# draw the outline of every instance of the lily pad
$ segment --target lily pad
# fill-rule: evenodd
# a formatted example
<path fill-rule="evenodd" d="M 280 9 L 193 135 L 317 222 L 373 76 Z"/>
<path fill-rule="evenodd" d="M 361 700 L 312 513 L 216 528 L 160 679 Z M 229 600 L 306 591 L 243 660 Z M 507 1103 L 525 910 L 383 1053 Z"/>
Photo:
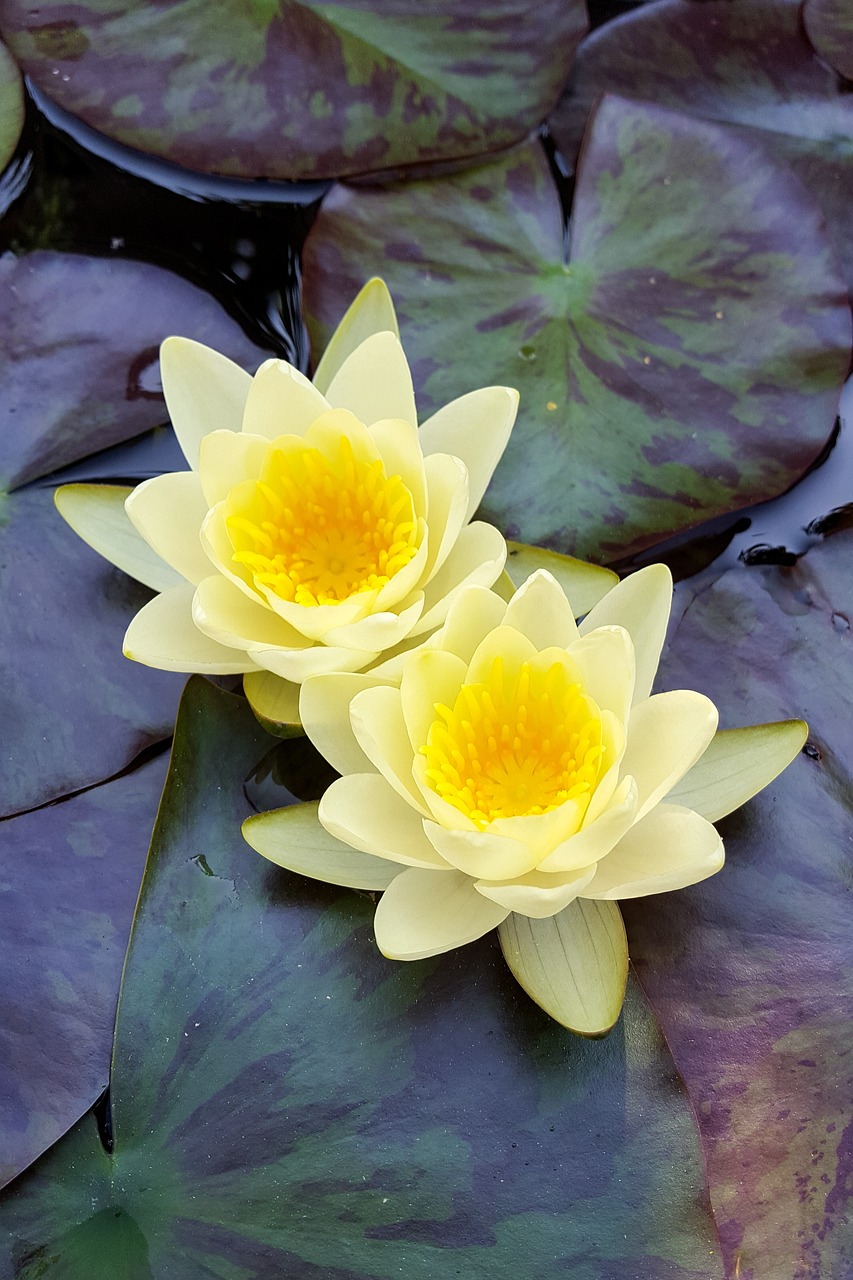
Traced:
<path fill-rule="evenodd" d="M 24 120 L 24 103 L 22 79 L 16 63 L 5 46 L 0 42 L 0 170 L 4 169 L 13 155 L 18 143 Z"/>
<path fill-rule="evenodd" d="M 62 1276 L 66 1280 L 114 1275 L 117 1258 L 133 1276 L 289 1275 L 326 1280 L 431 1279 L 439 1275 L 550 1280 L 557 1271 L 581 1280 L 638 1273 L 646 1280 L 718 1280 L 722 1273 L 705 1197 L 692 1117 L 662 1040 L 635 986 L 630 989 L 624 1025 L 605 1041 L 583 1041 L 558 1027 L 514 986 L 492 938 L 450 957 L 408 965 L 387 963 L 371 942 L 372 901 L 367 895 L 329 890 L 271 868 L 238 837 L 246 807 L 241 784 L 269 743 L 243 702 L 194 677 L 188 689 L 129 949 L 119 1010 L 112 1079 L 113 1154 L 104 1151 L 93 1118 L 86 1118 L 8 1191 L 3 1211 L 2 1272 L 19 1280 Z"/>
<path fill-rule="evenodd" d="M 845 1214 L 849 1204 L 849 1064 L 853 1041 L 853 953 L 850 946 L 849 875 L 853 805 L 849 768 L 853 753 L 850 707 L 853 702 L 853 590 L 851 584 L 853 533 L 838 533 L 790 567 L 741 567 L 680 589 L 682 615 L 661 665 L 667 685 L 686 683 L 713 697 L 728 725 L 802 714 L 810 723 L 810 740 L 803 753 L 771 787 L 721 824 L 728 860 L 722 873 L 679 894 L 624 906 L 632 957 L 692 1096 L 703 1135 L 712 1200 L 726 1255 L 727 1275 L 839 1277 L 853 1273 L 853 1247 Z"/>
<path fill-rule="evenodd" d="M 121 971 L 153 820 L 168 761 L 165 754 L 134 773 L 73 798 L 0 824 L 3 886 L 0 895 L 0 946 L 4 976 L 0 994 L 0 1124 L 4 1136 L 0 1174 L 0 1186 L 14 1177 L 60 1137 L 94 1104 L 108 1084 L 110 1052 Z"/>
<path fill-rule="evenodd" d="M 807 34 L 818 53 L 837 71 L 848 80 L 853 80 L 853 12 L 847 0 L 806 0 L 803 9 L 803 18 Z"/>
<path fill-rule="evenodd" d="M 55 509 L 51 491 L 34 489 L 0 496 L 0 595 L 7 606 L 0 611 L 0 651 L 4 656 L 4 676 L 0 689 L 0 723 L 3 727 L 0 766 L 0 817 L 32 808 L 118 774 L 148 746 L 171 735 L 182 678 L 131 663 L 122 656 L 122 636 L 132 616 L 150 597 L 150 592 L 102 560 L 71 531 Z"/>
<path fill-rule="evenodd" d="M 43 0 L 37 12 L 21 0 L 2 0 L 0 26 L 25 73 L 55 102 L 106 135 L 194 170 L 233 176 L 293 179 L 333 177 L 472 156 L 507 147 L 538 125 L 556 100 L 587 22 L 584 0 L 495 0 L 472 7 L 464 0 L 445 0 L 426 6 L 419 0 L 283 0 L 278 4 L 211 7 L 187 0 L 141 7 L 130 0 L 104 5 Z"/>
<path fill-rule="evenodd" d="M 613 92 L 757 132 L 755 138 L 773 158 L 790 168 L 822 205 L 833 242 L 853 289 L 853 217 L 849 192 L 853 153 L 853 98 L 839 83 L 838 76 L 818 60 L 802 28 L 799 0 L 662 0 L 598 29 L 580 46 L 567 92 L 550 120 L 559 147 L 570 161 L 577 154 L 590 111 L 599 94 Z M 820 4 L 814 6 L 814 23 L 831 29 L 831 16 L 820 14 Z M 847 49 L 853 49 L 852 29 L 846 36 Z M 842 0 L 848 19 L 853 10 Z"/>
<path fill-rule="evenodd" d="M 305 287 L 312 338 L 321 348 L 354 288 L 373 271 L 382 271 L 395 299 L 422 413 L 477 385 L 492 382 L 517 386 L 522 396 L 518 422 L 480 511 L 510 537 L 594 559 L 623 557 L 684 528 L 784 491 L 815 459 L 832 429 L 851 342 L 850 309 L 816 207 L 800 185 L 738 133 L 657 107 L 607 97 L 593 116 L 577 180 L 568 261 L 559 201 L 543 153 L 532 143 L 465 175 L 371 189 L 338 187 L 328 196 L 306 246 Z"/>
<path fill-rule="evenodd" d="M 0 393 L 0 477 L 7 488 L 19 485 L 104 448 L 136 436 L 168 420 L 159 375 L 159 343 L 170 333 L 190 337 L 216 348 L 252 372 L 267 354 L 252 344 L 239 327 L 207 293 L 170 272 L 138 261 L 101 259 L 40 250 L 16 259 L 11 253 L 0 258 L 0 352 L 4 373 Z"/>

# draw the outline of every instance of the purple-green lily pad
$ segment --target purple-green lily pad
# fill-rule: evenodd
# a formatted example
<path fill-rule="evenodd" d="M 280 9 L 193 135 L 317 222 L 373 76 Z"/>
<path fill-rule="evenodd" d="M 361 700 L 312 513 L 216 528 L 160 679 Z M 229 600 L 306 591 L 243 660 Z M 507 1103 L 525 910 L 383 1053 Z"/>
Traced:
<path fill-rule="evenodd" d="M 848 80 L 853 80 L 853 11 L 848 0 L 805 0 L 803 8 L 803 19 L 806 32 L 814 47 L 825 61 Z"/>
<path fill-rule="evenodd" d="M 801 185 L 738 133 L 657 107 L 607 97 L 593 116 L 578 175 L 567 260 L 559 201 L 542 150 L 532 143 L 465 175 L 377 188 L 336 188 L 326 200 L 306 246 L 305 287 L 312 338 L 321 350 L 353 291 L 373 272 L 384 275 L 395 299 L 423 416 L 458 394 L 491 382 L 519 387 L 520 417 L 480 510 L 510 537 L 593 559 L 616 559 L 708 518 L 778 494 L 791 485 L 817 456 L 831 431 L 850 353 L 851 323 L 846 289 L 835 267 L 819 211 Z"/>
<path fill-rule="evenodd" d="M 515 987 L 493 937 L 439 959 L 410 964 L 387 962 L 372 942 L 372 896 L 318 885 L 272 868 L 240 840 L 239 824 L 247 809 L 242 783 L 270 744 L 243 702 L 195 677 L 188 686 L 128 953 L 119 1008 L 111 1086 L 114 1148 L 108 1156 L 89 1116 L 8 1189 L 4 1205 L 0 1271 L 11 1280 L 94 1280 L 116 1274 L 117 1259 L 133 1277 L 297 1276 L 306 1280 L 434 1280 L 438 1276 L 589 1280 L 641 1274 L 644 1280 L 720 1280 L 722 1273 L 693 1122 L 680 1080 L 636 985 L 631 985 L 623 1023 L 606 1041 L 585 1041 L 557 1026 Z"/>
<path fill-rule="evenodd" d="M 840 85 L 838 76 L 819 60 L 803 31 L 800 0 L 662 0 L 599 28 L 580 45 L 567 92 L 550 119 L 558 145 L 570 161 L 576 156 L 590 111 L 600 93 L 616 93 L 757 132 L 755 140 L 774 158 L 790 168 L 822 205 L 830 235 L 853 289 L 853 202 L 850 198 L 850 175 L 853 168 L 853 96 Z M 847 50 L 853 49 L 853 29 L 847 35 Z M 819 4 L 815 10 L 815 23 L 820 23 Z M 853 8 L 845 1 L 846 14 L 853 15 Z"/>
<path fill-rule="evenodd" d="M 0 1186 L 18 1174 L 68 1130 L 94 1104 L 108 1084 L 111 1042 L 122 966 L 150 834 L 165 773 L 165 754 L 129 775 L 58 804 L 50 805 L 0 824 L 2 887 L 0 894 L 0 951 L 4 976 L 0 992 L 0 1129 L 4 1135 L 0 1161 Z"/>
<path fill-rule="evenodd" d="M 7 487 L 17 486 L 99 450 L 134 437 L 167 420 L 159 373 L 159 344 L 167 335 L 179 334 L 208 344 L 253 372 L 267 354 L 255 346 L 216 301 L 198 287 L 164 269 L 140 262 L 40 251 L 16 258 L 9 253 L 0 259 L 0 359 L 4 371 L 0 391 L 0 482 Z"/>
<path fill-rule="evenodd" d="M 28 810 L 118 774 L 148 746 L 171 735 L 182 677 L 134 664 L 122 656 L 122 636 L 133 614 L 150 598 L 150 592 L 104 561 L 73 533 L 56 511 L 50 489 L 29 489 L 0 497 L 0 635 L 4 672 L 0 690 L 2 745 L 0 752 L 0 817 Z"/>
<path fill-rule="evenodd" d="M 720 874 L 681 893 L 624 905 L 632 958 L 692 1096 L 703 1135 L 711 1194 L 730 1275 L 750 1280 L 768 1277 L 841 1277 L 853 1274 L 853 1242 L 849 1229 L 851 1147 L 850 1060 L 853 1049 L 853 951 L 850 939 L 850 857 L 853 846 L 853 792 L 851 788 L 853 677 L 853 533 L 838 533 L 790 567 L 740 567 L 681 588 L 680 616 L 661 664 L 665 685 L 699 688 L 719 705 L 724 726 L 803 715 L 810 723 L 810 739 L 803 753 L 769 789 L 721 824 L 728 860 Z"/>
<path fill-rule="evenodd" d="M 335 177 L 475 156 L 510 146 L 539 124 L 556 101 L 587 23 L 584 0 L 491 0 L 473 6 L 465 0 L 440 0 L 425 6 L 421 0 L 286 0 L 270 5 L 200 6 L 192 0 L 142 6 L 129 0 L 104 5 L 43 0 L 37 12 L 22 0 L 1 0 L 0 28 L 26 74 L 54 101 L 106 135 L 194 170 L 231 176 L 286 179 Z"/>
<path fill-rule="evenodd" d="M 24 118 L 24 109 L 23 86 L 20 72 L 14 60 L 6 47 L 0 42 L 0 171 L 5 168 L 15 151 L 22 129 Z"/>

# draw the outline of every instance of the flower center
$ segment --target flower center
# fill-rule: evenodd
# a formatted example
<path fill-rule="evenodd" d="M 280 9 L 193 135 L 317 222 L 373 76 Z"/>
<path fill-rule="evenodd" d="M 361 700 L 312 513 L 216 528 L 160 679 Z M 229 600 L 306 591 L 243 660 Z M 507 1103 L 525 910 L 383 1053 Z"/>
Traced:
<path fill-rule="evenodd" d="M 452 708 L 436 703 L 437 718 L 432 724 L 422 753 L 427 757 L 427 779 L 438 794 L 472 820 L 482 831 L 493 819 L 546 813 L 568 800 L 588 799 L 597 780 L 602 753 L 600 713 L 596 705 L 558 662 L 543 670 L 524 662 L 515 676 L 505 677 L 502 659 L 495 659 L 487 682 L 462 685 Z"/>
<path fill-rule="evenodd" d="M 246 482 L 230 494 L 226 524 L 234 551 L 233 560 L 250 571 L 255 585 L 288 601 L 309 606 L 339 603 L 357 593 L 380 589 L 415 556 L 418 546 L 412 494 L 399 475 L 387 477 L 382 460 L 367 462 L 355 458 L 349 439 L 342 435 L 336 459 L 330 459 L 315 448 L 308 447 L 292 452 L 272 448 L 259 480 Z"/>

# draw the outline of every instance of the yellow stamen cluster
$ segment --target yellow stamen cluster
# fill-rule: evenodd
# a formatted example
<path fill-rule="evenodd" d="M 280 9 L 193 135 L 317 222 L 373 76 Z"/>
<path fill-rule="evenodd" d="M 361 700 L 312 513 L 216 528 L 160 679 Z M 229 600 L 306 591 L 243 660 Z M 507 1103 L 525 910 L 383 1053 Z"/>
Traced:
<path fill-rule="evenodd" d="M 427 779 L 438 794 L 474 822 L 481 830 L 497 818 L 543 814 L 570 800 L 587 800 L 598 778 L 602 755 L 601 720 L 597 706 L 558 662 L 543 670 L 525 661 L 514 675 L 505 675 L 502 659 L 495 658 L 487 682 L 462 685 L 452 708 L 436 703 L 437 719 L 431 724 L 426 745 L 420 749 L 427 759 Z"/>
<path fill-rule="evenodd" d="M 387 477 L 382 460 L 370 462 L 355 458 L 350 440 L 342 435 L 337 457 L 331 459 L 313 447 L 292 451 L 272 448 L 260 479 L 242 484 L 226 520 L 235 563 L 248 569 L 256 586 L 271 591 L 282 599 L 309 606 L 339 603 L 357 593 L 381 589 L 417 552 L 417 527 L 411 493 L 399 475 Z"/>

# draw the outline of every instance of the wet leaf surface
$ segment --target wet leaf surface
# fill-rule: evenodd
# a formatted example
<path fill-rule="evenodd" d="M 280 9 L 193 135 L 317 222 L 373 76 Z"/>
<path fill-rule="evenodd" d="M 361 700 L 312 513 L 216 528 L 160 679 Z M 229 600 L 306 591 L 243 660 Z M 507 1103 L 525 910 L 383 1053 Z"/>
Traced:
<path fill-rule="evenodd" d="M 227 175 L 286 179 L 335 177 L 476 155 L 506 147 L 538 125 L 556 100 L 587 22 L 583 0 L 491 0 L 472 9 L 464 0 L 440 0 L 425 7 L 420 0 L 287 0 L 268 6 L 233 4 L 214 10 L 190 0 L 143 6 L 123 0 L 109 6 L 48 0 L 36 12 L 20 0 L 2 0 L 0 27 L 26 74 L 54 101 L 108 136 L 192 169 Z"/>
<path fill-rule="evenodd" d="M 709 1184 L 730 1274 L 744 1280 L 789 1276 L 812 1280 L 851 1274 L 853 1258 L 848 1222 L 853 1131 L 849 1113 L 853 1009 L 853 954 L 850 947 L 850 865 L 853 812 L 851 705 L 853 697 L 853 592 L 851 586 L 853 535 L 840 532 L 791 567 L 740 568 L 681 588 L 681 615 L 662 663 L 664 682 L 698 688 L 717 702 L 724 726 L 802 715 L 810 722 L 810 739 L 803 753 L 771 787 L 721 824 L 728 860 L 721 874 L 680 893 L 624 906 L 631 955 L 694 1101 L 705 1146 Z"/>
<path fill-rule="evenodd" d="M 635 1276 L 648 1280 L 719 1280 L 722 1271 L 704 1196 L 701 1163 L 685 1094 L 645 1004 L 632 984 L 624 1018 L 608 1040 L 586 1042 L 559 1028 L 518 990 L 504 966 L 494 937 L 439 960 L 406 965 L 384 961 L 371 940 L 371 895 L 334 891 L 272 869 L 239 839 L 239 823 L 248 808 L 240 785 L 270 744 L 242 702 L 195 677 L 188 688 L 131 944 L 121 999 L 112 1082 L 113 1156 L 106 1155 L 90 1116 L 9 1189 L 3 1211 L 3 1275 L 97 1279 L 119 1259 L 133 1277 L 290 1274 L 326 1280 L 400 1276 L 429 1280 L 440 1274 L 549 1280 L 556 1271 L 580 1280 Z"/>
<path fill-rule="evenodd" d="M 99 557 L 70 530 L 55 510 L 51 490 L 31 489 L 0 496 L 0 594 L 5 606 L 0 612 L 0 651 L 4 659 L 4 678 L 0 687 L 0 723 L 3 727 L 0 760 L 0 816 L 27 810 L 117 774 L 149 746 L 170 736 L 183 677 L 143 667 L 122 657 L 123 634 L 132 616 L 152 594 Z"/>
<path fill-rule="evenodd" d="M 480 510 L 510 537 L 598 560 L 616 559 L 710 517 L 780 493 L 814 460 L 831 431 L 850 349 L 850 315 L 846 290 L 836 271 L 818 211 L 800 185 L 736 132 L 655 107 L 606 98 L 594 118 L 577 179 L 568 264 L 557 196 L 542 151 L 533 143 L 492 164 L 459 176 L 371 189 L 338 188 L 327 198 L 306 248 L 306 301 L 315 349 L 321 349 L 352 292 L 374 271 L 385 275 L 399 310 L 403 343 L 410 356 L 422 416 L 454 396 L 488 382 L 517 386 L 523 395 L 517 425 Z"/>
<path fill-rule="evenodd" d="M 802 11 L 806 33 L 820 56 L 832 67 L 848 80 L 853 80 L 853 12 L 847 0 L 806 0 Z"/>
<path fill-rule="evenodd" d="M 823 207 L 832 240 L 853 289 L 853 215 L 849 193 L 853 153 L 853 98 L 833 71 L 818 59 L 802 27 L 799 0 L 660 0 L 599 29 L 581 44 L 566 94 L 550 119 L 557 143 L 571 162 L 577 154 L 590 110 L 600 93 L 616 93 L 757 132 L 754 139 L 770 156 L 791 169 Z M 831 31 L 830 3 L 824 16 L 818 2 L 814 10 L 814 23 Z M 853 29 L 846 35 L 847 48 L 853 48 Z M 845 0 L 840 0 L 848 16 L 853 12 Z"/>
<path fill-rule="evenodd" d="M 0 390 L 0 480 L 7 487 L 18 485 L 142 433 L 168 420 L 159 377 L 159 343 L 169 334 L 179 334 L 209 344 L 253 372 L 267 354 L 252 344 L 218 304 L 199 288 L 168 271 L 142 262 L 38 251 L 17 259 L 9 254 L 0 259 L 0 353 L 4 374 Z"/>
<path fill-rule="evenodd" d="M 4 978 L 0 993 L 0 1128 L 3 1134 L 0 1185 L 14 1177 L 68 1130 L 92 1106 L 108 1084 L 110 1052 L 120 978 L 130 925 L 169 755 L 165 754 L 131 774 L 68 800 L 0 823 L 0 859 L 3 868 L 0 898 L 0 949 Z"/>

